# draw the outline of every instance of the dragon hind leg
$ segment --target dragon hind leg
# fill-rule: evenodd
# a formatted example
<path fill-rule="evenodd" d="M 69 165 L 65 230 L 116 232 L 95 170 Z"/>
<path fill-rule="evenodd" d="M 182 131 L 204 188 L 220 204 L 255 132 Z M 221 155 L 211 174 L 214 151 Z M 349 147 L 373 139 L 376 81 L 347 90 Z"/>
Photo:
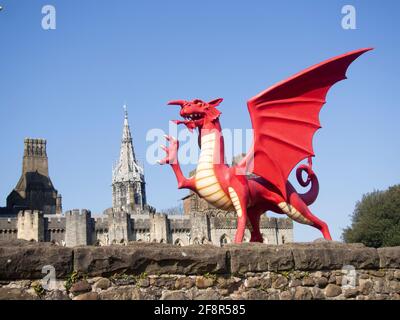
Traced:
<path fill-rule="evenodd" d="M 328 240 L 332 240 L 327 224 L 312 214 L 310 210 L 298 194 L 294 192 L 290 196 L 290 204 L 283 202 L 279 203 L 278 205 L 282 211 L 295 221 L 303 224 L 307 224 L 312 226 L 318 229 L 322 232 L 324 238 Z"/>

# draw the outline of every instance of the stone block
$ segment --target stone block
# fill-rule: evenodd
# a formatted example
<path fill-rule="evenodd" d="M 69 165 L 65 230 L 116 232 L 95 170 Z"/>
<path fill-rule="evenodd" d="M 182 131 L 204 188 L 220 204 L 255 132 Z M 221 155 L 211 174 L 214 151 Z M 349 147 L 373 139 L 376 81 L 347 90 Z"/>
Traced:
<path fill-rule="evenodd" d="M 144 272 L 151 274 L 194 274 L 217 273 L 228 273 L 225 249 L 212 246 L 192 246 L 180 247 L 167 244 L 145 243 L 136 243 L 126 246 L 92 247 L 78 247 L 74 249 L 74 269 L 82 274 L 84 273 L 90 276 L 110 276 L 116 274 L 140 274 Z"/>
<path fill-rule="evenodd" d="M 228 250 L 230 257 L 231 272 L 235 274 L 243 274 L 247 272 L 283 271 L 293 270 L 294 266 L 294 262 L 291 249 L 283 246 L 279 246 L 254 243 L 244 243 L 242 244 L 228 245 L 224 247 Z"/>
<path fill-rule="evenodd" d="M 72 249 L 53 245 L 49 243 L 34 243 L 26 241 L 17 241 L 10 243 L 4 242 L 0 244 L 0 280 L 37 279 L 43 278 L 45 274 L 41 273 L 44 266 L 50 265 L 55 268 L 57 278 L 63 278 L 73 271 L 73 254 Z"/>
<path fill-rule="evenodd" d="M 389 268 L 400 269 L 400 246 L 396 247 L 392 247 L 380 248 L 377 249 L 380 261 L 380 268 Z"/>
<path fill-rule="evenodd" d="M 358 244 L 351 245 L 332 242 L 333 243 L 328 243 L 299 244 L 287 244 L 287 246 L 292 248 L 293 257 L 296 270 L 339 270 L 346 265 L 352 265 L 356 269 L 379 269 L 379 257 L 376 248 L 368 248 Z"/>

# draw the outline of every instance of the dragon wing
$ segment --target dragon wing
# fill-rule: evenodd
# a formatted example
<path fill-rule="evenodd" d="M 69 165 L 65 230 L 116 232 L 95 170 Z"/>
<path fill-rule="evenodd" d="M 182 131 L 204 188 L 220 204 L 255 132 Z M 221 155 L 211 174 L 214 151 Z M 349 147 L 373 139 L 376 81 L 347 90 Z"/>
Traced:
<path fill-rule="evenodd" d="M 270 88 L 249 100 L 247 104 L 254 132 L 253 146 L 250 151 L 242 161 L 239 166 L 262 177 L 277 187 L 286 199 L 286 184 L 289 174 L 296 165 L 305 158 L 314 156 L 312 141 L 314 133 L 320 128 L 319 113 L 324 104 L 327 93 L 331 86 L 337 82 L 346 79 L 346 70 L 357 57 L 373 48 L 367 48 L 350 52 L 336 57 L 309 68 Z"/>

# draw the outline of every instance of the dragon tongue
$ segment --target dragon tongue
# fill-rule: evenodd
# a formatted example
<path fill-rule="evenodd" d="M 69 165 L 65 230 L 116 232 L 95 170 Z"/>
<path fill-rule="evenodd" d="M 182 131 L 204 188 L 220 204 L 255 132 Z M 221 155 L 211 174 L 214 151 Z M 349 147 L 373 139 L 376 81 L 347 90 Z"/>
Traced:
<path fill-rule="evenodd" d="M 195 127 L 196 127 L 194 122 L 189 120 L 181 121 L 183 120 L 173 120 L 171 121 L 178 125 L 181 124 L 182 124 L 186 125 L 188 129 L 189 129 L 191 133 Z"/>

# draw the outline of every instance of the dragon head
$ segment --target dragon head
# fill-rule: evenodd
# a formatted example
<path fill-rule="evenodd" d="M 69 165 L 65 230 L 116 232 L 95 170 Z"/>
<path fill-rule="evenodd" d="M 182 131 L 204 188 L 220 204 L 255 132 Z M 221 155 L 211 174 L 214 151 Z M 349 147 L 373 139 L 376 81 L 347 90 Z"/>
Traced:
<path fill-rule="evenodd" d="M 194 128 L 202 128 L 205 124 L 210 123 L 218 119 L 221 112 L 215 108 L 223 101 L 222 97 L 208 102 L 206 102 L 199 99 L 195 99 L 191 101 L 179 100 L 170 101 L 167 105 L 179 105 L 181 108 L 180 112 L 180 116 L 186 120 L 173 120 L 177 124 L 185 124 L 191 132 Z"/>

